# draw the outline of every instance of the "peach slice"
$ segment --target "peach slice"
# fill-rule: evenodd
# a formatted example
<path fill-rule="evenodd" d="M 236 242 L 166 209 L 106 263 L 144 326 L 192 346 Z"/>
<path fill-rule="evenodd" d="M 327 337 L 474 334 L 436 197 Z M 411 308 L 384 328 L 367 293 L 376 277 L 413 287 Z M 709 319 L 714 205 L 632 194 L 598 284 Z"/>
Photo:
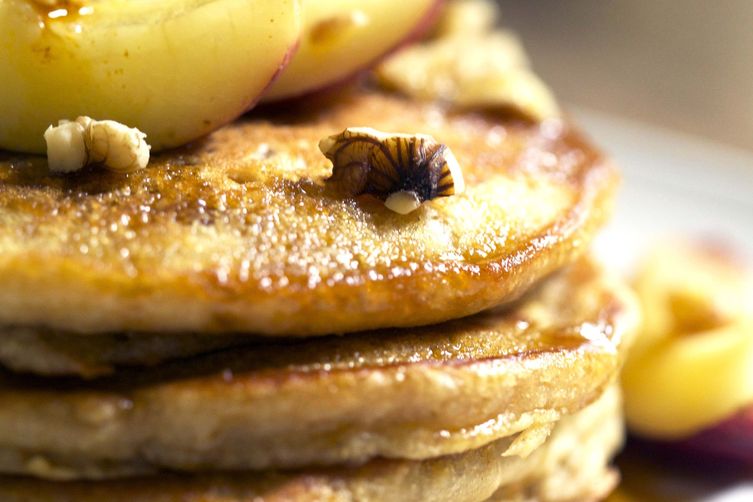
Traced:
<path fill-rule="evenodd" d="M 622 375 L 627 424 L 635 434 L 656 439 L 683 439 L 723 422 L 740 410 L 753 405 L 753 278 L 727 252 L 717 247 L 682 244 L 672 244 L 656 251 L 638 275 L 636 289 L 643 305 L 644 320 L 642 333 L 629 356 Z"/>
<path fill-rule="evenodd" d="M 48 125 L 85 115 L 100 119 L 112 119 L 145 132 L 154 149 L 174 147 L 204 135 L 240 115 L 252 105 L 269 85 L 297 43 L 301 26 L 300 0 L 71 0 L 5 0 L 0 3 L 0 121 L 0 149 L 37 153 L 44 153 L 43 134 Z"/>
<path fill-rule="evenodd" d="M 287 68 L 264 96 L 264 101 L 273 101 L 302 95 L 341 81 L 376 62 L 380 57 L 429 26 L 441 4 L 442 0 L 381 0 L 377 1 L 347 0 L 303 0 L 303 34 L 300 47 Z"/>

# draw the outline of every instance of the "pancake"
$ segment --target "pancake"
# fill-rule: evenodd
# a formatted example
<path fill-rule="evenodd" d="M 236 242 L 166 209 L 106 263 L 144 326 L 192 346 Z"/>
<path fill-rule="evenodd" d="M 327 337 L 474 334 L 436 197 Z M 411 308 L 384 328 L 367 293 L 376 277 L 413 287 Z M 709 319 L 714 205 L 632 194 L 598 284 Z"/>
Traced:
<path fill-rule="evenodd" d="M 594 401 L 615 378 L 635 322 L 634 300 L 627 289 L 586 259 L 551 278 L 512 307 L 437 326 L 308 339 L 291 339 L 246 346 L 144 369 L 122 370 L 111 376 L 90 381 L 38 378 L 0 373 L 0 471 L 56 478 L 101 478 L 151 473 L 164 469 L 181 470 L 290 468 L 366 461 L 375 457 L 422 459 L 473 449 L 505 437 L 514 451 L 534 447 L 543 440 L 554 422 Z"/>
<path fill-rule="evenodd" d="M 50 175 L 45 158 L 0 154 L 0 326 L 50 329 L 82 333 L 248 333 L 258 335 L 322 335 L 388 327 L 407 327 L 440 322 L 476 313 L 519 297 L 533 282 L 580 256 L 610 211 L 617 172 L 571 125 L 554 120 L 534 124 L 499 114 L 458 112 L 361 87 L 279 108 L 259 111 L 218 131 L 198 144 L 155 156 L 147 168 L 124 176 L 92 168 L 64 176 Z M 464 194 L 432 200 L 409 215 L 397 215 L 369 195 L 345 199 L 324 182 L 333 168 L 317 147 L 318 140 L 352 126 L 369 126 L 383 131 L 430 134 L 452 149 L 462 168 L 467 187 Z"/>
<path fill-rule="evenodd" d="M 548 441 L 526 458 L 504 455 L 507 445 L 500 440 L 473 451 L 425 461 L 376 460 L 359 467 L 343 467 L 335 469 L 314 469 L 285 473 L 241 473 L 186 476 L 163 474 L 157 477 L 91 482 L 53 482 L 17 477 L 0 477 L 0 499 L 7 502 L 34 500 L 40 502 L 138 501 L 151 502 L 252 502 L 302 501 L 359 502 L 398 500 L 406 502 L 429 500 L 439 502 L 515 501 L 534 500 L 541 502 L 585 502 L 603 499 L 617 483 L 618 475 L 607 465 L 622 441 L 619 393 L 612 387 L 597 401 L 578 413 L 564 418 L 558 423 Z"/>
<path fill-rule="evenodd" d="M 92 378 L 113 373 L 117 367 L 152 366 L 167 361 L 249 343 L 249 335 L 215 335 L 186 334 L 179 336 L 155 334 L 131 333 L 116 334 L 106 333 L 94 336 L 37 328 L 6 328 L 0 331 L 0 365 L 15 372 L 45 375 L 78 375 L 85 378 Z"/>

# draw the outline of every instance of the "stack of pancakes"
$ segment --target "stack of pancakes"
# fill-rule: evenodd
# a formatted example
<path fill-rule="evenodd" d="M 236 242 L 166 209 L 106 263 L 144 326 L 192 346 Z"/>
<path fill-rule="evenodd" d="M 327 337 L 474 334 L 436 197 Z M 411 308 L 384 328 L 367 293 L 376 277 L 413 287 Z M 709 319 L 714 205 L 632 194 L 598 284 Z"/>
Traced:
<path fill-rule="evenodd" d="M 569 123 L 557 120 L 534 123 L 502 114 L 455 110 L 360 84 L 312 99 L 257 111 L 196 144 L 155 157 L 147 168 L 124 176 L 92 168 L 64 177 L 50 175 L 45 159 L 0 153 L 0 472 L 0 501 L 97 501 L 448 500 L 588 500 L 603 497 L 617 480 L 608 462 L 621 441 L 620 401 L 614 384 L 634 322 L 633 302 L 623 286 L 585 256 L 591 238 L 607 218 L 617 180 L 615 170 Z M 406 216 L 393 213 L 374 197 L 339 197 L 325 182 L 333 167 L 317 148 L 318 140 L 358 124 L 386 131 L 430 134 L 453 149 L 468 185 L 464 194 L 430 201 Z"/>

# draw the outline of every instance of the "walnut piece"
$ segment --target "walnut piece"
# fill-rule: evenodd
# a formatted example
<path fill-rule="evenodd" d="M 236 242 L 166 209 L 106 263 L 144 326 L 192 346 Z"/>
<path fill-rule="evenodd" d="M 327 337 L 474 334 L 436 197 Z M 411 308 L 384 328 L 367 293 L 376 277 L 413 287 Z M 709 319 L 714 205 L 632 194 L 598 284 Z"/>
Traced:
<path fill-rule="evenodd" d="M 146 135 L 135 128 L 131 128 L 112 120 L 97 121 L 87 117 L 78 117 L 75 121 L 61 120 L 57 126 L 49 126 L 44 135 L 47 146 L 48 163 L 50 171 L 63 173 L 72 172 L 92 164 L 100 164 L 113 172 L 126 173 L 145 167 L 149 162 L 150 146 L 145 142 Z"/>
<path fill-rule="evenodd" d="M 322 153 L 333 162 L 333 174 L 327 181 L 335 186 L 347 196 L 369 194 L 381 199 L 390 210 L 402 214 L 411 213 L 423 203 L 431 199 L 463 193 L 465 186 L 461 169 L 456 159 L 447 146 L 439 143 L 429 135 L 415 134 L 387 133 L 368 128 L 349 128 L 339 134 L 322 139 L 318 145 Z"/>

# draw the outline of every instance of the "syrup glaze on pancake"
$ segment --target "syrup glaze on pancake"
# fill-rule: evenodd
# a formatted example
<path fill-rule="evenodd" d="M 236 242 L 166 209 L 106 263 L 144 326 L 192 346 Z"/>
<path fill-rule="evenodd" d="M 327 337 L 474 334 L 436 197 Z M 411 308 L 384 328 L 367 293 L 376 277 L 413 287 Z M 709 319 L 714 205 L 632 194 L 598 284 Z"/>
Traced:
<path fill-rule="evenodd" d="M 51 330 L 43 328 L 19 328 L 0 329 L 0 364 L 11 371 L 44 375 L 78 375 L 85 378 L 92 378 L 113 373 L 117 367 L 153 366 L 162 362 L 249 343 L 252 338 L 246 335 L 202 334 L 183 334 L 177 337 L 172 334 L 136 333 L 103 333 L 96 336 Z"/>
<path fill-rule="evenodd" d="M 468 315 L 513 299 L 539 278 L 572 261 L 585 250 L 592 236 L 608 215 L 617 176 L 612 167 L 569 125 L 556 122 L 530 124 L 506 117 L 445 110 L 436 104 L 422 103 L 368 89 L 354 88 L 332 97 L 306 101 L 277 112 L 261 110 L 214 133 L 200 144 L 156 156 L 146 169 L 122 176 L 92 168 L 67 176 L 51 176 L 43 158 L 0 155 L 0 323 L 9 326 L 39 326 L 85 333 L 118 332 L 241 332 L 265 335 L 320 335 L 378 328 L 424 325 Z M 468 188 L 465 194 L 431 201 L 408 216 L 396 215 L 370 196 L 340 199 L 323 182 L 331 173 L 331 164 L 317 149 L 318 140 L 352 126 L 368 126 L 386 131 L 430 134 L 453 150 L 462 167 Z"/>
<path fill-rule="evenodd" d="M 169 474 L 131 479 L 90 482 L 52 482 L 20 477 L 0 477 L 0 499 L 6 502 L 102 502 L 128 502 L 136 500 L 144 502 L 308 502 L 313 500 L 335 502 L 418 501 L 449 502 L 511 501 L 534 500 L 550 502 L 580 502 L 602 500 L 615 486 L 619 476 L 608 464 L 623 440 L 619 393 L 613 387 L 595 402 L 579 412 L 558 422 L 547 442 L 526 458 L 504 455 L 507 447 L 504 439 L 464 453 L 422 461 L 376 460 L 362 466 L 321 469 L 312 468 L 289 472 L 232 473 L 206 473 L 189 476 Z"/>
<path fill-rule="evenodd" d="M 469 450 L 508 437 L 514 450 L 539 445 L 554 422 L 594 401 L 616 377 L 635 322 L 634 300 L 626 288 L 586 260 L 548 280 L 513 306 L 438 326 L 305 339 L 276 340 L 143 369 L 124 370 L 97 380 L 35 378 L 0 372 L 0 471 L 66 478 L 96 478 L 150 473 L 165 468 L 181 470 L 285 468 L 367 461 L 374 457 L 421 459 Z"/>

